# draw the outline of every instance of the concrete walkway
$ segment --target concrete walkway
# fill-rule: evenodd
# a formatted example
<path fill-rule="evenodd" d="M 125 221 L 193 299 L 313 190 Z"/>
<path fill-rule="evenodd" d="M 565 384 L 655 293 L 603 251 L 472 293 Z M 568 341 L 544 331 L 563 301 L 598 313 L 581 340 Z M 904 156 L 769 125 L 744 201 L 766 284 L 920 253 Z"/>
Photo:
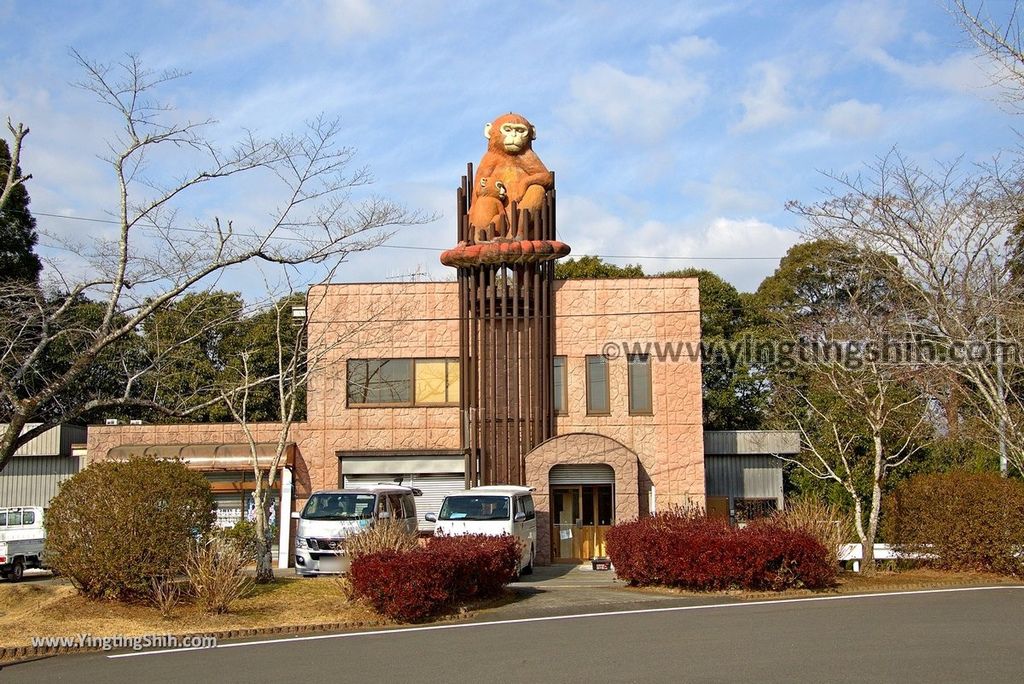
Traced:
<path fill-rule="evenodd" d="M 563 614 L 573 612 L 599 612 L 679 601 L 679 597 L 662 594 L 648 593 L 627 588 L 625 583 L 617 579 L 613 571 L 596 571 L 589 564 L 580 566 L 570 565 L 537 566 L 533 575 L 525 576 L 509 586 L 518 599 L 506 605 L 480 611 L 475 619 L 513 619 Z"/>

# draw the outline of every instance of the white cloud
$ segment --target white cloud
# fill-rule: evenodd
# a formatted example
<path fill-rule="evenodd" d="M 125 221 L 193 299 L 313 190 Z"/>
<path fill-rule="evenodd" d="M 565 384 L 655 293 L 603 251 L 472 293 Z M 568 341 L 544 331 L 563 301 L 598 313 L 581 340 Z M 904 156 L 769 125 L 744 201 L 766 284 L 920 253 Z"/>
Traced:
<path fill-rule="evenodd" d="M 823 124 L 832 136 L 838 138 L 868 138 L 877 135 L 883 126 L 882 106 L 875 104 L 867 104 L 855 99 L 851 99 L 832 105 L 825 113 Z"/>
<path fill-rule="evenodd" d="M 763 62 L 753 66 L 754 75 L 751 83 L 740 98 L 744 111 L 743 118 L 731 128 L 737 132 L 748 132 L 785 123 L 795 114 L 795 110 L 789 103 L 788 87 L 791 76 L 789 70 L 777 63 Z"/>
<path fill-rule="evenodd" d="M 855 49 L 866 52 L 870 52 L 884 47 L 899 38 L 903 31 L 902 25 L 906 14 L 904 8 L 883 0 L 856 0 L 843 4 L 834 17 L 834 26 L 842 38 Z"/>
<path fill-rule="evenodd" d="M 991 84 L 991 78 L 982 67 L 982 63 L 972 53 L 962 52 L 954 54 L 941 60 L 916 64 L 898 59 L 883 51 L 878 51 L 871 57 L 879 66 L 902 79 L 907 85 L 916 89 L 936 88 L 953 92 L 979 95 L 979 90 Z"/>
<path fill-rule="evenodd" d="M 570 78 L 568 102 L 556 109 L 568 125 L 579 130 L 605 130 L 610 137 L 653 144 L 659 142 L 682 122 L 698 114 L 708 91 L 705 75 L 688 64 L 691 60 L 712 55 L 718 51 L 718 45 L 713 40 L 694 36 L 686 36 L 668 45 L 653 46 L 648 53 L 648 69 L 642 73 L 631 73 L 603 61 Z"/>
<path fill-rule="evenodd" d="M 325 4 L 322 9 L 328 23 L 329 33 L 333 35 L 335 39 L 374 33 L 382 29 L 386 23 L 379 3 L 366 0 L 335 0 Z"/>
<path fill-rule="evenodd" d="M 724 172 L 719 170 L 710 181 L 690 181 L 684 184 L 682 190 L 685 195 L 700 201 L 710 215 L 720 215 L 753 214 L 772 211 L 780 202 L 760 188 L 750 188 L 750 179 L 740 177 L 733 173 Z"/>
<path fill-rule="evenodd" d="M 639 262 L 647 273 L 651 274 L 693 266 L 705 268 L 718 274 L 741 290 L 752 291 L 779 265 L 777 259 L 800 239 L 797 233 L 754 218 L 736 219 L 717 217 L 701 225 L 638 219 L 636 223 L 619 216 L 586 197 L 570 196 L 560 198 L 560 235 L 572 248 L 574 254 L 620 255 L 628 258 L 612 260 L 618 263 Z M 699 259 L 677 259 L 655 258 L 668 256 L 695 257 Z"/>
<path fill-rule="evenodd" d="M 952 53 L 941 59 L 917 63 L 894 56 L 896 43 L 907 42 L 924 47 L 932 47 L 936 38 L 924 30 L 916 30 L 910 33 L 904 28 L 907 12 L 903 6 L 880 0 L 859 0 L 842 5 L 834 18 L 834 27 L 842 42 L 848 46 L 854 55 L 874 64 L 903 80 L 908 86 L 917 89 L 939 89 L 961 93 L 974 93 L 989 83 L 989 78 L 973 53 L 961 51 Z"/>
<path fill-rule="evenodd" d="M 719 52 L 719 46 L 713 39 L 690 35 L 683 37 L 668 46 L 656 46 L 651 49 L 650 62 L 655 68 L 671 69 L 677 66 L 682 62 L 714 55 Z"/>
<path fill-rule="evenodd" d="M 607 64 L 601 63 L 572 78 L 570 84 L 570 101 L 559 110 L 568 124 L 591 133 L 603 130 L 612 137 L 656 143 L 681 122 L 695 115 L 708 89 L 701 76 L 678 74 L 668 80 L 642 75 L 634 75 Z"/>

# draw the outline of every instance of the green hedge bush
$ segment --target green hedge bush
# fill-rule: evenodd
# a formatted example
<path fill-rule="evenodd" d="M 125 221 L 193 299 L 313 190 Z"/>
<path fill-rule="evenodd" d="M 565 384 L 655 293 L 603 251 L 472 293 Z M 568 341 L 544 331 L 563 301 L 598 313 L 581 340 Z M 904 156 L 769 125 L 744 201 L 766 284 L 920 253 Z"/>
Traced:
<path fill-rule="evenodd" d="M 992 473 L 949 472 L 916 476 L 900 485 L 889 499 L 884 518 L 884 531 L 887 539 L 904 553 L 917 554 L 933 565 L 944 569 L 984 571 L 1013 575 L 1024 575 L 1024 500 L 1024 481 L 1002 478 Z"/>
<path fill-rule="evenodd" d="M 208 482 L 202 474 L 188 469 L 182 462 L 133 457 L 126 461 L 103 461 L 92 464 L 62 484 L 46 515 L 48 561 L 55 571 L 69 578 L 80 591 L 89 597 L 134 600 L 146 598 L 152 593 L 152 579 L 183 573 L 190 546 L 209 535 L 213 519 L 213 501 Z"/>

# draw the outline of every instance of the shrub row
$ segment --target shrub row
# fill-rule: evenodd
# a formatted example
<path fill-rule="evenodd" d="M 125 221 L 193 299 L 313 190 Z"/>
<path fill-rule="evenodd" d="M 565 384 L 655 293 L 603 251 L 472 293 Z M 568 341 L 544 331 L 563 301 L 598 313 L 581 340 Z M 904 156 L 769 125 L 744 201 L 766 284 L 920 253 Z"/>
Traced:
<path fill-rule="evenodd" d="M 352 561 L 349 577 L 353 594 L 368 601 L 376 611 L 393 619 L 410 622 L 436 615 L 462 602 L 495 596 L 516 577 L 520 553 L 518 541 L 510 536 L 466 535 L 468 536 L 434 538 L 424 547 L 403 551 L 385 550 L 356 556 Z"/>
<path fill-rule="evenodd" d="M 758 522 L 741 529 L 732 527 L 725 521 L 684 512 L 673 511 L 616 525 L 607 533 L 607 549 L 619 577 L 633 585 L 659 585 L 700 590 L 719 590 L 733 588 L 776 591 L 796 587 L 820 588 L 834 584 L 837 569 L 824 545 L 805 531 L 785 529 L 770 522 Z"/>
<path fill-rule="evenodd" d="M 899 486 L 890 500 L 885 513 L 884 531 L 888 539 L 904 552 L 921 555 L 937 567 L 953 570 L 977 570 L 1024 576 L 1024 483 L 989 473 L 950 472 L 917 476 Z"/>

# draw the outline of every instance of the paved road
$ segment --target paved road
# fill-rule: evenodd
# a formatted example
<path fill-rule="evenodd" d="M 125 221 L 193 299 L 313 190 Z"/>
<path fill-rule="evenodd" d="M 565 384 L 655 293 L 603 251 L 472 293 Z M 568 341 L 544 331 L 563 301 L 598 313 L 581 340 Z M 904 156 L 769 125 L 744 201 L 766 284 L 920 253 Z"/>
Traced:
<path fill-rule="evenodd" d="M 9 667 L 0 672 L 3 681 L 52 682 L 276 682 L 303 681 L 401 682 L 542 681 L 574 682 L 657 681 L 882 681 L 919 682 L 954 681 L 1019 682 L 1024 680 L 1024 588 L 1007 587 L 977 590 L 952 590 L 839 598 L 703 605 L 642 604 L 634 610 L 597 614 L 455 624 L 338 635 L 223 644 L 217 649 L 110 658 L 100 654 L 53 658 Z"/>

